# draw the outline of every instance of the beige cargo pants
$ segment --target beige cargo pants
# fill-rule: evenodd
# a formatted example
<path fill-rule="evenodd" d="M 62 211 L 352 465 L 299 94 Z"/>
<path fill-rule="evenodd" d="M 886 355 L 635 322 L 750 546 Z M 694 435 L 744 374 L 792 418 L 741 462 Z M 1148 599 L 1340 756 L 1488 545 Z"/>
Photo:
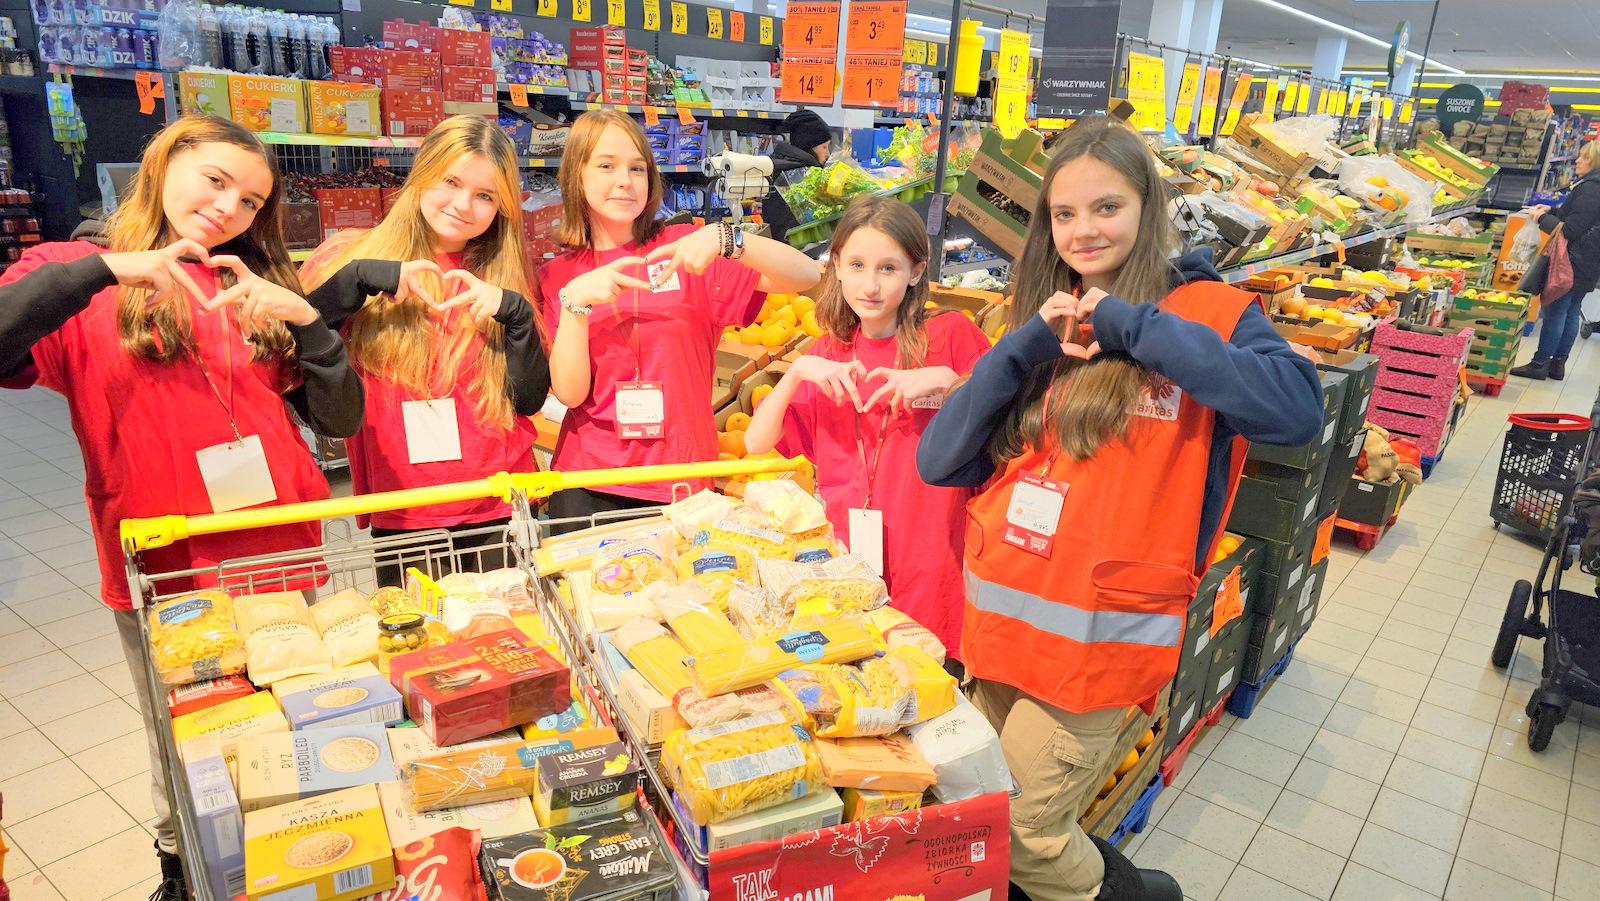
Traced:
<path fill-rule="evenodd" d="M 1011 803 L 1011 880 L 1036 901 L 1095 901 L 1104 878 L 1104 859 L 1076 822 L 1094 799 L 1104 778 L 1107 760 L 1125 720 L 1126 709 L 1109 709 L 1079 715 L 1056 708 L 1004 683 L 975 679 L 966 687 L 969 697 L 997 730 L 1010 771 L 1021 789 L 1021 796 Z"/>

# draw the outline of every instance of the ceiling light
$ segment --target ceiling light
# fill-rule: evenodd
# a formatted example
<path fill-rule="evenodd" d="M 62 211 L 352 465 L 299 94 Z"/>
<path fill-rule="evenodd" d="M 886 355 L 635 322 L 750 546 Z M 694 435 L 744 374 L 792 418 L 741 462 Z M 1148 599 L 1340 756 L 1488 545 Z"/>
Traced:
<path fill-rule="evenodd" d="M 1312 14 L 1289 6 L 1276 0 L 1255 0 L 1255 2 L 1358 39 L 1374 46 L 1386 49 L 1391 48 L 1391 43 L 1379 39 L 1357 30 L 1322 18 Z M 1426 61 L 1428 65 L 1457 75 L 1465 75 L 1464 71 L 1444 64 L 1429 57 Z M 1419 60 L 1424 60 L 1422 55 L 1408 50 L 1407 56 Z"/>

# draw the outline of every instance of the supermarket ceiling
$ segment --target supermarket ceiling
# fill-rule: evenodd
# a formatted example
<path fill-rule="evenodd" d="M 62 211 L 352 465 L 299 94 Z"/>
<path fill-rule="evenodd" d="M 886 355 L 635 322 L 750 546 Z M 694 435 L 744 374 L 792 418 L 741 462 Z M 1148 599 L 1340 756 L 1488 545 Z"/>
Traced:
<path fill-rule="evenodd" d="M 1600 4 L 1590 0 L 1526 0 L 1517 4 L 1499 0 L 1441 0 L 1430 57 L 1467 72 L 1572 71 L 1600 73 Z M 1266 63 L 1310 67 L 1320 25 L 1252 0 L 1224 0 L 1217 51 Z M 1399 19 L 1412 21 L 1411 50 L 1422 53 L 1433 3 L 1405 0 L 1279 0 L 1292 7 L 1363 32 L 1388 44 Z M 1123 0 L 1120 30 L 1133 35 L 1148 35 L 1154 0 Z M 1383 67 L 1387 50 L 1352 38 L 1347 48 L 1346 65 Z M 990 0 L 992 4 L 1043 17 L 1046 0 Z M 950 4 L 939 0 L 911 0 L 912 11 L 945 19 L 950 13 Z M 985 23 L 1000 27 L 1004 17 L 982 14 Z M 1036 44 L 1043 29 L 1034 27 Z"/>

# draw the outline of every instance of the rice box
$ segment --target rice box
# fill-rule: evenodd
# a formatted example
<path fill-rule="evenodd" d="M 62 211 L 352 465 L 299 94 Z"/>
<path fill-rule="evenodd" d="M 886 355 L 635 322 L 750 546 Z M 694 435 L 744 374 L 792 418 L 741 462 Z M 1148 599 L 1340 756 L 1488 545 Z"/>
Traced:
<path fill-rule="evenodd" d="M 402 699 L 398 691 L 381 677 L 373 664 L 361 663 L 325 673 L 287 679 L 273 684 L 272 691 L 281 704 L 292 730 L 329 727 L 363 723 L 394 725 L 406 719 Z"/>
<path fill-rule="evenodd" d="M 204 738 L 216 741 L 230 766 L 236 763 L 239 739 L 247 736 L 289 732 L 287 720 L 270 692 L 262 691 L 173 719 L 174 738 L 186 760 L 192 755 L 186 748 L 196 739 Z"/>
<path fill-rule="evenodd" d="M 395 656 L 390 663 L 390 680 L 405 697 L 407 709 L 420 728 L 440 746 L 466 741 L 565 711 L 571 704 L 570 673 L 567 667 L 515 628 Z"/>
<path fill-rule="evenodd" d="M 537 829 L 539 825 L 531 802 L 526 796 L 428 812 L 417 812 L 407 803 L 401 782 L 391 781 L 378 785 L 391 846 L 398 849 L 414 841 L 457 827 L 477 830 L 484 839 L 517 834 Z"/>
<path fill-rule="evenodd" d="M 538 781 L 533 801 L 541 825 L 552 826 L 619 812 L 632 807 L 636 799 L 638 780 L 638 767 L 629 748 L 619 741 L 584 749 L 549 754 L 537 760 Z"/>
<path fill-rule="evenodd" d="M 490 901 L 594 901 L 615 898 L 631 901 L 672 901 L 676 900 L 675 869 L 661 836 L 636 809 L 613 816 L 482 841 L 481 860 Z"/>
<path fill-rule="evenodd" d="M 213 115 L 228 119 L 232 119 L 228 73 L 178 72 L 180 108 L 180 115 Z"/>
<path fill-rule="evenodd" d="M 388 734 L 392 756 L 397 767 L 406 763 L 478 749 L 519 742 L 523 740 L 516 730 L 508 730 L 453 745 L 441 747 L 419 728 L 413 726 L 388 729 Z"/>
<path fill-rule="evenodd" d="M 298 134 L 306 133 L 307 114 L 304 83 L 297 79 L 252 75 L 233 74 L 228 76 L 230 106 L 233 120 L 253 131 Z"/>
<path fill-rule="evenodd" d="M 242 813 L 227 765 L 219 747 L 213 744 L 211 753 L 197 752 L 185 763 L 185 771 L 196 814 L 196 832 L 199 842 L 198 852 L 206 864 L 205 869 L 213 897 L 230 900 L 245 892 L 245 857 Z"/>
<path fill-rule="evenodd" d="M 385 729 L 381 724 L 361 724 L 248 737 L 239 742 L 239 793 L 241 806 L 248 812 L 365 784 L 395 780 L 396 773 Z"/>
<path fill-rule="evenodd" d="M 395 863 L 376 786 L 365 785 L 261 810 L 247 812 L 244 816 L 247 901 L 270 899 L 277 901 L 350 901 L 393 888 L 396 881 Z"/>
<path fill-rule="evenodd" d="M 307 83 L 311 121 L 311 132 L 315 134 L 360 137 L 378 137 L 381 133 L 381 89 L 371 84 L 313 81 Z"/>

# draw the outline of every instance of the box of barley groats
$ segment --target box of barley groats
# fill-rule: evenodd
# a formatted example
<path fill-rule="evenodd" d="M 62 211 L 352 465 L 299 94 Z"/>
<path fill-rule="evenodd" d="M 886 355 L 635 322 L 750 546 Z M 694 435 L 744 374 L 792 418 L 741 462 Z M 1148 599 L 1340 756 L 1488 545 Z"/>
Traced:
<path fill-rule="evenodd" d="M 246 898 L 250 901 L 260 901 L 264 898 L 314 898 L 318 901 L 350 901 L 393 888 L 396 880 L 395 863 L 376 786 L 365 785 L 244 814 Z"/>

